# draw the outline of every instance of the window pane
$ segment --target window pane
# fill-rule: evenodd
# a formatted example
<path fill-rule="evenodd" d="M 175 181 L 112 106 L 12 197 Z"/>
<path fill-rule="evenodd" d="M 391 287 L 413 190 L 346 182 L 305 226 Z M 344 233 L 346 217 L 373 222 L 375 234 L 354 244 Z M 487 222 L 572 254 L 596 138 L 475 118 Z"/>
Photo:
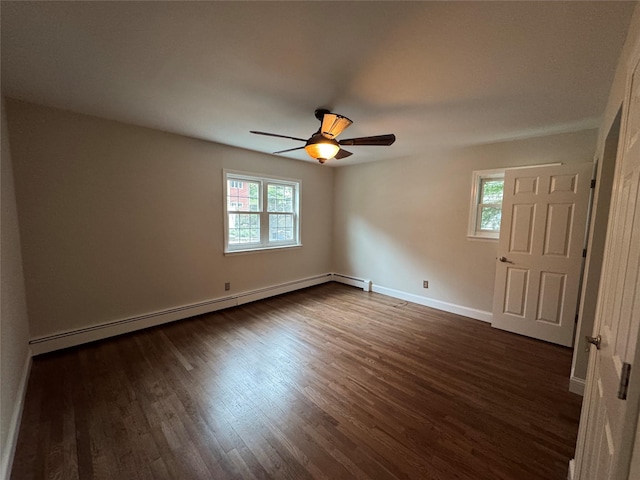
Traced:
<path fill-rule="evenodd" d="M 501 212 L 501 208 L 497 207 L 482 206 L 481 209 L 481 215 L 480 228 L 481 230 L 498 231 L 500 230 Z"/>
<path fill-rule="evenodd" d="M 260 242 L 260 218 L 259 214 L 237 214 L 233 213 L 229 215 L 229 244 L 234 245 Z"/>
<path fill-rule="evenodd" d="M 272 212 L 293 212 L 293 198 L 294 190 L 293 186 L 269 184 L 267 188 L 267 198 L 268 204 L 267 211 Z"/>
<path fill-rule="evenodd" d="M 269 242 L 294 241 L 293 215 L 289 214 L 269 214 Z"/>
<path fill-rule="evenodd" d="M 485 204 L 498 204 L 502 203 L 503 195 L 504 184 L 504 180 L 500 179 L 482 180 L 481 200 L 480 203 Z"/>
<path fill-rule="evenodd" d="M 255 182 L 228 180 L 227 189 L 227 207 L 228 211 L 259 211 L 259 183 Z"/>

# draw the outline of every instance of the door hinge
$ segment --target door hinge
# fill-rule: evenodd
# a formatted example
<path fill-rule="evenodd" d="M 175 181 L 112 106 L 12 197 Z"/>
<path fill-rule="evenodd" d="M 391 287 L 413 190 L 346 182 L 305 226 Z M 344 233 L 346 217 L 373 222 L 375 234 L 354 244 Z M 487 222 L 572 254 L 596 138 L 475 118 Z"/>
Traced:
<path fill-rule="evenodd" d="M 630 374 L 631 365 L 627 363 L 623 363 L 621 374 L 619 389 L 618 394 L 618 398 L 622 400 L 626 400 L 627 396 Z"/>
<path fill-rule="evenodd" d="M 591 181 L 590 188 L 593 188 L 591 189 L 595 188 L 596 184 L 596 179 L 592 179 Z"/>
<path fill-rule="evenodd" d="M 587 249 L 585 249 L 587 248 L 583 249 L 582 256 L 584 258 L 586 258 L 587 254 Z"/>

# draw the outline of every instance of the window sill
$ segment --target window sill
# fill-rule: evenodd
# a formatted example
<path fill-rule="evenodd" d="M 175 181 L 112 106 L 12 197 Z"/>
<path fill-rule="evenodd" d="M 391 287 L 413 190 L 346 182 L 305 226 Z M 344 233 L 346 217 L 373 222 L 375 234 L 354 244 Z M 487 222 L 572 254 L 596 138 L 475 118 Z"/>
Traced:
<path fill-rule="evenodd" d="M 499 240 L 499 236 L 493 237 L 493 236 L 473 235 L 467 235 L 467 239 L 473 241 L 489 241 L 496 242 Z"/>
<path fill-rule="evenodd" d="M 241 249 L 225 250 L 224 255 L 230 255 L 245 254 L 258 253 L 268 251 L 301 248 L 303 244 L 299 243 L 300 244 L 283 245 L 264 247 L 257 247 L 253 248 Z"/>

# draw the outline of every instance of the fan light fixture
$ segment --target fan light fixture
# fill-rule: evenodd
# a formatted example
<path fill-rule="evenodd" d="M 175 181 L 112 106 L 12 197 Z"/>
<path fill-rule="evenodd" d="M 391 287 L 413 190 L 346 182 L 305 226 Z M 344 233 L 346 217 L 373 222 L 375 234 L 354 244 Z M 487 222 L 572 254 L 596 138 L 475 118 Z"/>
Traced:
<path fill-rule="evenodd" d="M 340 147 L 337 141 L 332 139 L 327 138 L 320 133 L 316 133 L 306 142 L 305 151 L 313 158 L 317 160 L 321 163 L 323 163 L 327 160 L 333 158 L 340 151 Z"/>
<path fill-rule="evenodd" d="M 352 124 L 352 121 L 348 118 L 344 116 L 336 114 L 328 113 L 324 113 L 322 118 L 321 133 L 326 137 L 332 139 L 336 137 Z"/>
<path fill-rule="evenodd" d="M 344 116 L 332 113 L 328 110 L 320 108 L 315 110 L 315 117 L 321 124 L 320 128 L 308 139 L 273 133 L 251 130 L 250 133 L 272 137 L 284 138 L 306 143 L 306 145 L 272 152 L 276 154 L 282 154 L 300 150 L 304 148 L 308 155 L 323 164 L 330 159 L 345 159 L 353 154 L 341 147 L 345 145 L 358 146 L 390 146 L 395 142 L 396 138 L 394 134 L 390 134 L 344 139 L 337 141 L 336 137 L 352 124 L 351 120 Z"/>

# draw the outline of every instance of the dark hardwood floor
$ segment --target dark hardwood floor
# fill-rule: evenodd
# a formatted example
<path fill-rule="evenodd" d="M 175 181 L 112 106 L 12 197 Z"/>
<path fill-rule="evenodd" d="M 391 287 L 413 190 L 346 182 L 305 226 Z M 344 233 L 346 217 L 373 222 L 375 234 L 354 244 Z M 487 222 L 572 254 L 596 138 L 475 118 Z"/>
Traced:
<path fill-rule="evenodd" d="M 255 479 L 271 478 L 308 479 L 564 480 L 574 450 L 582 398 L 567 391 L 572 350 L 492 329 L 488 324 L 333 283 L 35 358 L 33 365 L 11 479 Z"/>

